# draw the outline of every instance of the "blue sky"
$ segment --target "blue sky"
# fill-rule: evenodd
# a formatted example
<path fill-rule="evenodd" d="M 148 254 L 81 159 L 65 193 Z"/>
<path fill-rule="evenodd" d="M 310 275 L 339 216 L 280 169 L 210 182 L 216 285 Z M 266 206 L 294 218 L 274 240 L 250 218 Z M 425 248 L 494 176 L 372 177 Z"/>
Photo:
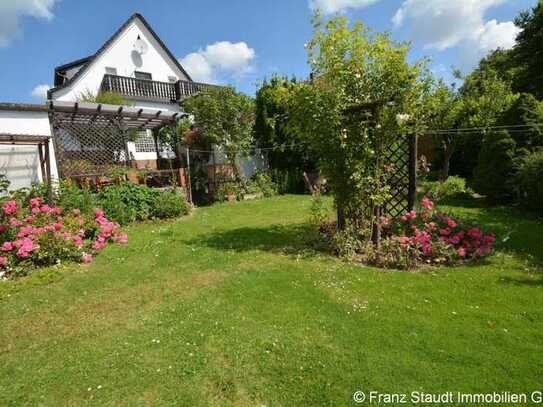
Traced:
<path fill-rule="evenodd" d="M 450 79 L 451 66 L 468 71 L 488 50 L 499 46 L 508 48 L 514 44 L 515 28 L 511 22 L 518 13 L 535 5 L 536 0 L 228 0 L 91 0 L 0 0 L 0 63 L 2 71 L 0 78 L 0 102 L 39 102 L 46 85 L 52 85 L 53 67 L 94 53 L 133 12 L 140 12 L 190 73 L 198 80 L 233 84 L 240 90 L 253 94 L 258 81 L 275 73 L 305 77 L 308 73 L 304 44 L 311 36 L 310 16 L 312 8 L 319 7 L 328 16 L 338 13 L 360 20 L 374 29 L 391 31 L 394 38 L 413 42 L 412 59 L 431 56 L 434 74 Z"/>

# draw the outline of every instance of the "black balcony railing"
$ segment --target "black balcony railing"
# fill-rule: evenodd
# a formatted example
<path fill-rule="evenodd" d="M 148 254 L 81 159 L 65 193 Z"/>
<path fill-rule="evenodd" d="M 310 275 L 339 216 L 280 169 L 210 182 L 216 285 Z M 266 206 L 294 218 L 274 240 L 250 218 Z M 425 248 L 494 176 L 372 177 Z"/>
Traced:
<path fill-rule="evenodd" d="M 117 93 L 129 99 L 141 99 L 154 101 L 171 102 L 177 102 L 189 96 L 191 96 L 212 85 L 188 81 L 180 80 L 176 82 L 164 82 L 106 74 L 103 78 L 100 89 L 104 92 L 112 92 Z"/>

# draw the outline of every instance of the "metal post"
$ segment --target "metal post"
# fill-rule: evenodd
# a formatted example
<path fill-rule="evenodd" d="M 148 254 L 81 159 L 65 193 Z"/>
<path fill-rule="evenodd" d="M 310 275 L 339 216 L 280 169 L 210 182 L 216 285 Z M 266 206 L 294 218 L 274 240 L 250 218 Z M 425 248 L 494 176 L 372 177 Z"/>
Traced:
<path fill-rule="evenodd" d="M 417 186 L 417 134 L 409 134 L 409 177 L 408 200 L 408 206 L 409 210 L 413 210 L 416 202 Z"/>
<path fill-rule="evenodd" d="M 192 191 L 190 173 L 190 154 L 189 147 L 186 147 L 186 152 L 187 170 L 187 174 L 188 198 L 189 202 L 192 206 L 193 203 L 192 196 Z"/>

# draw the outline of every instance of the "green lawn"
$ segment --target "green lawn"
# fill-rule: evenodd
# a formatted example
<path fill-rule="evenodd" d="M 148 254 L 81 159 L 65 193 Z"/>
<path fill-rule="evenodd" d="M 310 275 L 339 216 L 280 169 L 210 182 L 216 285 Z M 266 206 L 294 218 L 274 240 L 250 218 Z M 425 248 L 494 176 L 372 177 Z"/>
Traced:
<path fill-rule="evenodd" d="M 310 205 L 309 197 L 289 196 L 198 209 L 191 217 L 171 222 L 140 224 L 129 228 L 130 245 L 108 247 L 91 266 L 73 265 L 39 272 L 25 279 L 0 283 L 0 405 L 79 405 L 87 403 L 118 405 L 313 405 L 349 405 L 356 389 L 386 392 L 443 391 L 486 392 L 498 391 L 529 392 L 543 388 L 543 222 L 505 209 L 483 209 L 474 204 L 445 208 L 464 217 L 485 221 L 498 232 L 498 251 L 481 264 L 418 273 L 383 271 L 344 263 L 331 257 L 304 249 L 303 236 Z"/>

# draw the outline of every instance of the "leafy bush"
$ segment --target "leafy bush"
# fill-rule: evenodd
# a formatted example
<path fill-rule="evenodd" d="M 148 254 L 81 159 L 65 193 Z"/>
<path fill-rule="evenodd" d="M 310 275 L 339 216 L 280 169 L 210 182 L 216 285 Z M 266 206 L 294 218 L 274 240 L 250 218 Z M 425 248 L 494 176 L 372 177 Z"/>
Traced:
<path fill-rule="evenodd" d="M 167 190 L 160 193 L 159 194 L 153 204 L 152 211 L 152 217 L 160 219 L 171 218 L 177 217 L 188 214 L 189 210 L 189 207 L 184 197 L 179 194 L 174 190 Z"/>
<path fill-rule="evenodd" d="M 57 190 L 55 203 L 66 210 L 77 209 L 84 213 L 91 213 L 96 206 L 97 206 L 96 197 L 90 190 L 73 185 L 63 181 L 62 180 Z"/>
<path fill-rule="evenodd" d="M 99 193 L 97 202 L 105 211 L 111 219 L 121 224 L 125 224 L 135 221 L 141 221 L 153 218 L 167 218 L 179 216 L 188 213 L 188 206 L 184 199 L 174 191 L 170 190 L 162 191 L 148 187 L 144 185 L 137 185 L 129 182 L 109 186 Z"/>
<path fill-rule="evenodd" d="M 492 201 L 496 201 L 509 198 L 513 195 L 509 182 L 513 174 L 513 162 L 516 143 L 509 135 L 506 130 L 495 133 L 491 133 L 485 137 L 479 156 L 479 160 L 474 172 L 474 187 L 477 192 L 485 196 Z"/>
<path fill-rule="evenodd" d="M 146 220 L 151 217 L 154 203 L 158 198 L 159 192 L 146 186 L 126 182 L 116 185 L 111 185 L 105 188 L 98 196 L 98 203 L 111 219 L 121 224 L 126 224 L 130 222 Z"/>
<path fill-rule="evenodd" d="M 234 181 L 221 182 L 217 187 L 215 199 L 216 199 L 220 202 L 223 202 L 229 200 L 229 196 L 235 196 L 237 200 L 241 193 L 241 189 L 238 183 Z"/>
<path fill-rule="evenodd" d="M 515 175 L 513 179 L 513 184 L 518 196 L 519 202 L 524 206 L 529 209 L 543 213 L 543 150 L 526 155 L 520 159 Z"/>
<path fill-rule="evenodd" d="M 462 197 L 471 195 L 474 192 L 466 186 L 466 181 L 462 177 L 450 176 L 443 182 L 435 181 L 422 183 L 422 189 L 425 195 L 431 198 L 433 201 L 438 202 L 449 199 Z"/>
<path fill-rule="evenodd" d="M 44 204 L 42 197 L 34 197 L 25 203 L 9 198 L 2 203 L 0 217 L 0 278 L 7 278 L 26 274 L 36 267 L 53 265 L 66 260 L 82 262 L 90 262 L 96 253 L 106 247 L 109 242 L 127 243 L 127 236 L 120 231 L 119 225 L 108 220 L 101 209 L 96 209 L 92 215 L 85 215 L 78 208 L 68 211 L 60 207 Z"/>
<path fill-rule="evenodd" d="M 272 180 L 271 175 L 267 172 L 260 171 L 255 173 L 250 179 L 248 183 L 248 192 L 253 193 L 262 193 L 266 197 L 270 197 L 277 194 L 277 188 L 276 184 Z"/>

